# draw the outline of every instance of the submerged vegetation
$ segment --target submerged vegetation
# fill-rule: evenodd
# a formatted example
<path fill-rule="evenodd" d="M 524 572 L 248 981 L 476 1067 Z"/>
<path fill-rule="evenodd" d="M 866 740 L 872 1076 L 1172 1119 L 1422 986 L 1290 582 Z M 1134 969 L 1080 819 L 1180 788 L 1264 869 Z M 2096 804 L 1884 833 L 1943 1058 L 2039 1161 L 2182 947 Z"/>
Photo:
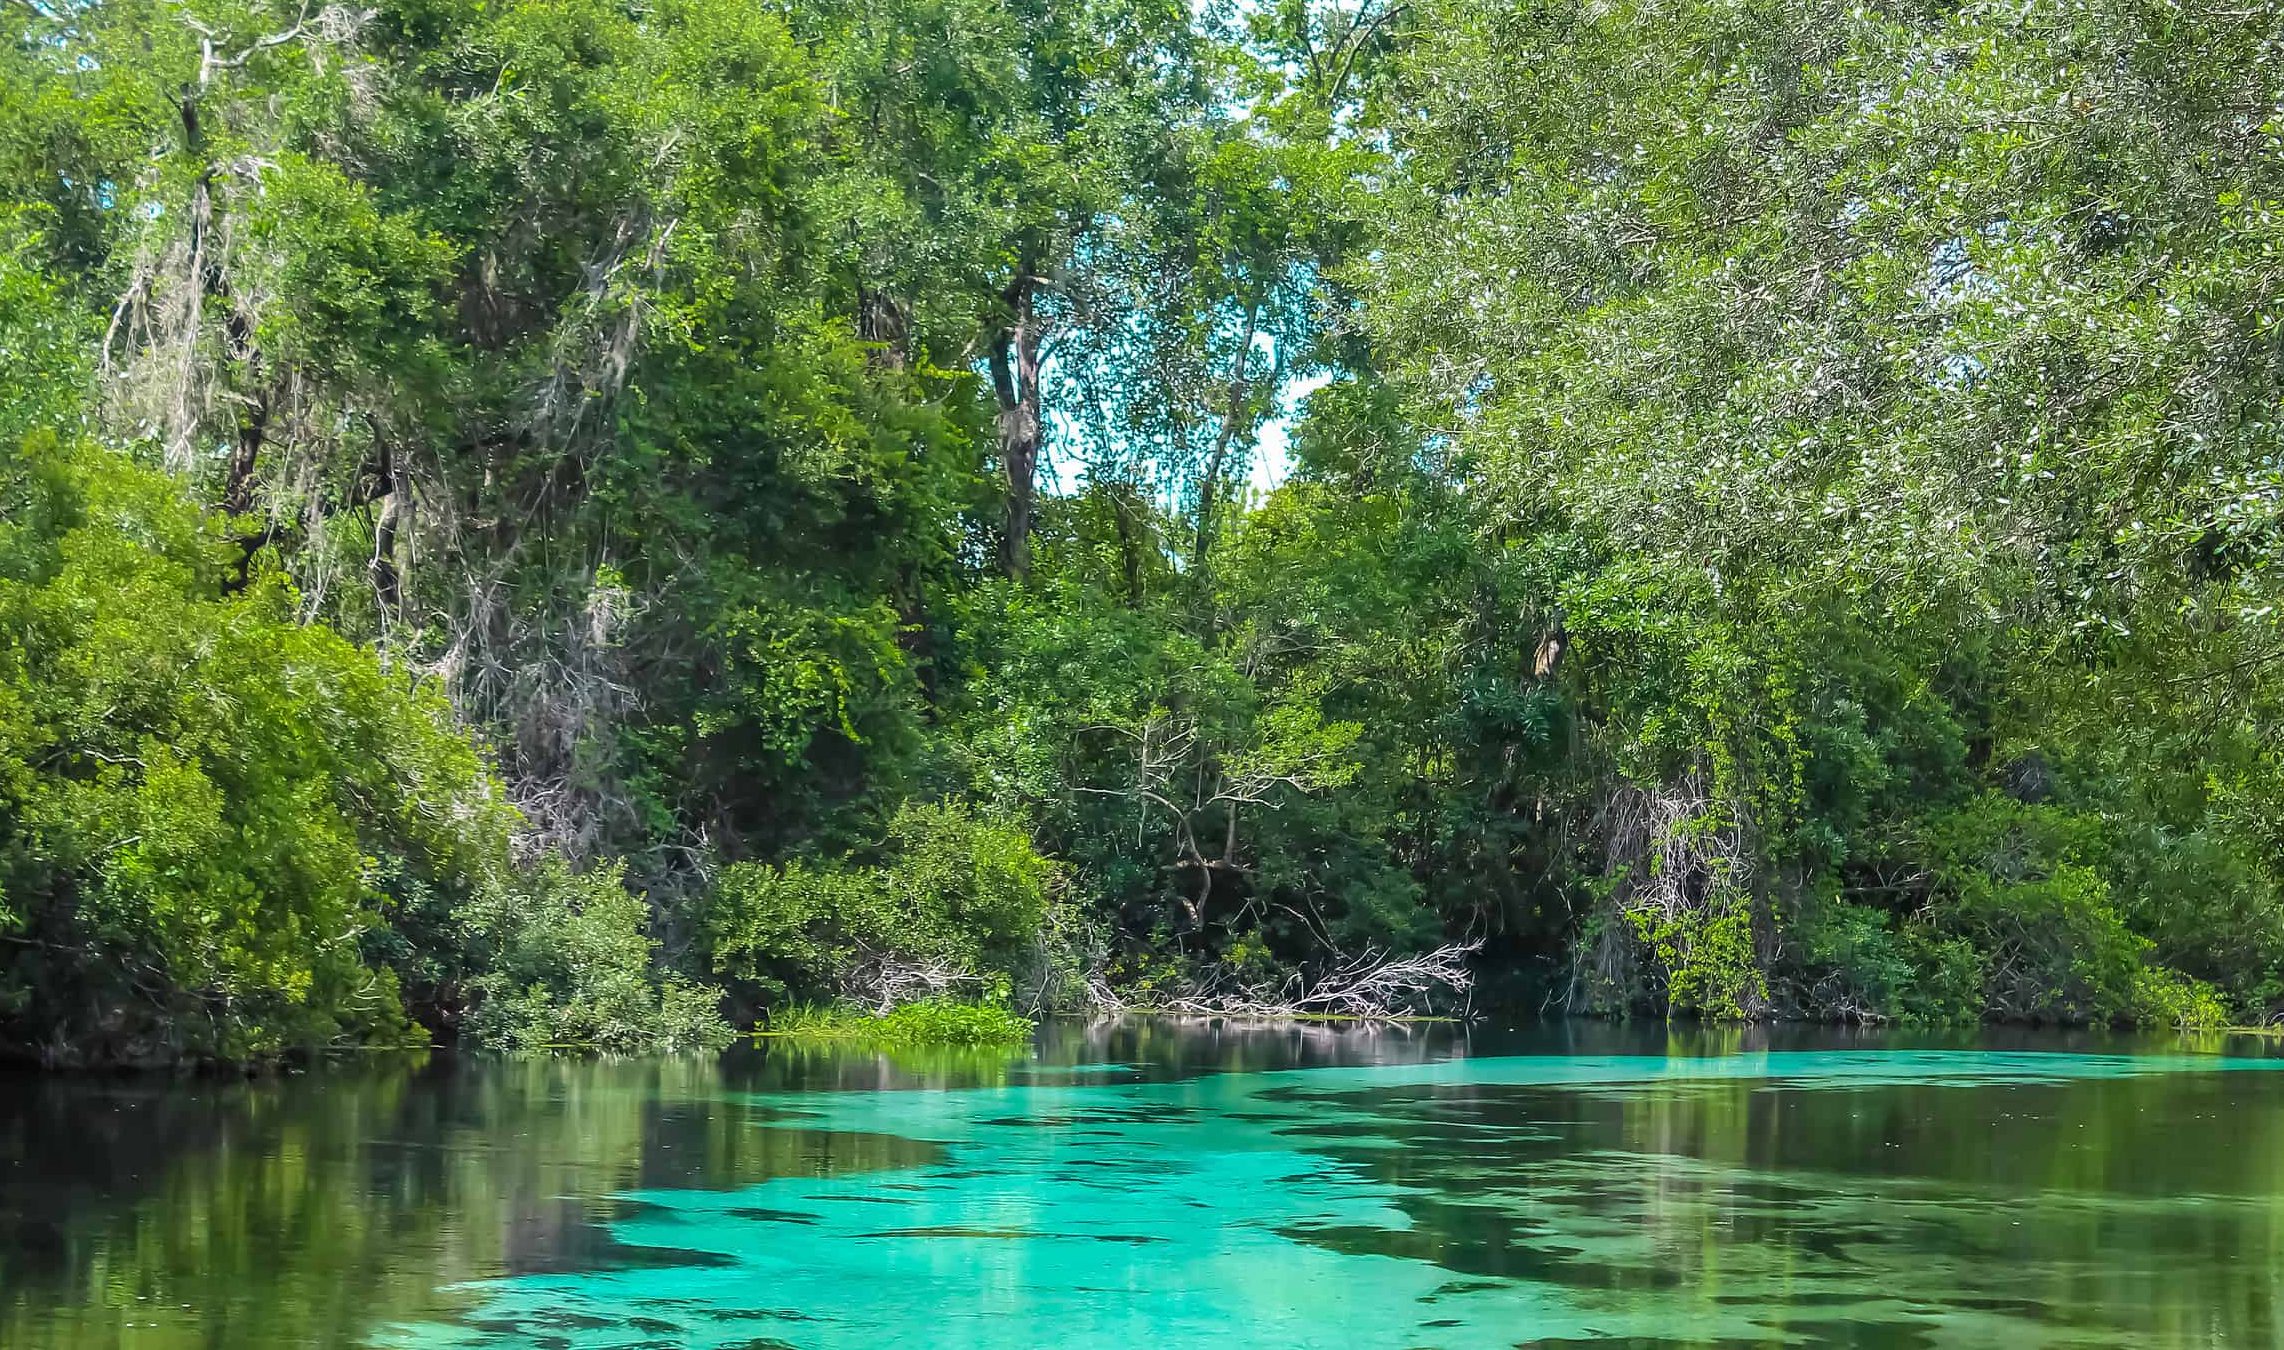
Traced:
<path fill-rule="evenodd" d="M 0 104 L 0 1044 L 50 1062 L 244 1060 L 443 1038 L 504 1047 L 703 1045 L 806 1006 L 982 1037 L 1047 1011 L 1122 1006 L 1420 1013 L 1497 1006 L 1613 1015 L 2211 1025 L 2284 1013 L 2284 594 L 2277 396 L 2284 391 L 2284 15 L 2262 6 L 2017 3 L 1849 6 L 1812 0 L 1437 0 L 1215 5 L 949 0 L 732 4 L 389 0 L 360 9 L 240 0 L 40 0 L 8 9 Z"/>

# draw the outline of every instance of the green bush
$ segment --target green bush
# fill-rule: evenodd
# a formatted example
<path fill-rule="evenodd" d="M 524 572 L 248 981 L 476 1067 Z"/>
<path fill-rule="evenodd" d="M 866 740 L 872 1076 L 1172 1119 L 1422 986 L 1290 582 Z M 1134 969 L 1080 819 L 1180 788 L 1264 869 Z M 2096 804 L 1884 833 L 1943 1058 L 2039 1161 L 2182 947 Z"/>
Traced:
<path fill-rule="evenodd" d="M 1629 915 L 1637 937 L 1667 975 L 1667 1011 L 1715 1021 L 1736 1020 L 1761 1015 L 1768 1001 L 1765 977 L 1753 947 L 1751 896 L 1725 888 L 1708 907 L 1668 917 L 1650 909 Z"/>
<path fill-rule="evenodd" d="M 768 1000 L 832 998 L 869 962 L 892 961 L 936 966 L 976 977 L 1010 978 L 1029 960 L 1042 934 L 1054 870 L 1021 829 L 980 818 L 959 803 L 909 804 L 896 814 L 879 861 L 871 865 L 787 863 L 783 868 L 741 863 L 724 870 L 713 901 L 710 938 L 715 970 L 750 986 Z"/>
<path fill-rule="evenodd" d="M 401 963 L 369 954 L 369 940 L 389 920 L 391 879 L 456 903 L 504 875 L 512 812 L 435 690 L 326 629 L 297 622 L 295 593 L 280 577 L 258 571 L 241 590 L 226 584 L 239 546 L 183 499 L 175 483 L 117 454 L 40 435 L 0 460 L 0 1041 L 55 1061 L 258 1059 L 334 1046 L 415 1039 L 401 994 L 425 963 L 408 949 Z"/>
<path fill-rule="evenodd" d="M 1931 841 L 1950 900 L 1936 910 L 1936 921 L 1973 945 L 1983 971 L 1982 1007 L 1998 1017 L 2039 1022 L 2215 1026 L 2230 1020 L 2214 989 L 2194 977 L 2154 966 L 2155 943 L 2131 925 L 2128 901 L 2107 875 L 2112 853 L 2100 819 L 2059 806 L 2026 805 L 1997 794 L 1988 794 L 1930 824 Z"/>
<path fill-rule="evenodd" d="M 650 914 L 644 900 L 624 885 L 623 864 L 612 863 L 580 873 L 551 858 L 523 878 L 486 896 L 468 912 L 473 954 L 483 970 L 469 981 L 474 1001 L 465 1026 L 468 1038 L 477 1045 L 501 1049 L 588 1048 L 618 1052 L 720 1047 L 733 1035 L 719 1013 L 720 991 L 673 976 L 654 973 L 654 944 L 644 932 Z"/>
<path fill-rule="evenodd" d="M 975 1001 L 940 998 L 917 1000 L 877 1015 L 842 1005 L 797 1005 L 772 1016 L 764 1030 L 768 1035 L 792 1038 L 840 1039 L 880 1049 L 1017 1046 L 1030 1037 L 1035 1023 L 1009 1008 L 1002 995 Z"/>
<path fill-rule="evenodd" d="M 324 628 L 298 622 L 294 591 L 277 575 L 257 572 L 242 590 L 228 584 L 239 545 L 183 499 L 175 483 L 117 454 L 38 437 L 0 463 L 0 1043 L 54 1062 L 256 1061 L 344 1046 L 427 1042 L 413 1016 L 440 1020 L 472 1000 L 464 1028 L 473 1042 L 505 1046 L 574 1043 L 621 1050 L 724 1042 L 716 991 L 654 974 L 646 907 L 608 866 L 577 877 L 555 862 L 519 877 L 507 860 L 514 813 L 436 691 Z"/>

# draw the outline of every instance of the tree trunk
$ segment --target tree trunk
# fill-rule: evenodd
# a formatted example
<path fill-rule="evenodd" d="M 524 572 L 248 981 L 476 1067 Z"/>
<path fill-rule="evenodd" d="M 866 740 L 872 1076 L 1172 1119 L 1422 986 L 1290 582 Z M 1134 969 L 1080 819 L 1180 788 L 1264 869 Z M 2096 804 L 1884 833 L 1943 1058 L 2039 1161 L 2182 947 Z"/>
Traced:
<path fill-rule="evenodd" d="M 243 314 L 233 309 L 223 323 L 231 357 L 242 365 L 248 388 L 226 472 L 221 501 L 223 513 L 233 519 L 248 515 L 254 508 L 254 492 L 263 449 L 267 442 L 271 405 L 267 391 L 262 386 L 262 364 L 259 350 L 254 347 L 251 325 Z M 239 550 L 233 577 L 225 582 L 225 593 L 236 593 L 249 584 L 254 556 L 272 535 L 270 526 L 242 528 L 236 539 Z M 206 289 L 215 299 L 229 299 L 228 283 L 217 272 Z"/>
<path fill-rule="evenodd" d="M 375 427 L 373 456 L 376 500 L 374 553 L 369 566 L 378 604 L 386 617 L 395 618 L 401 609 L 401 578 L 396 556 L 398 535 L 403 508 L 403 489 L 396 467 L 392 448 Z"/>
<path fill-rule="evenodd" d="M 1111 497 L 1113 516 L 1119 541 L 1125 598 L 1129 608 L 1139 609 L 1143 598 L 1141 542 L 1138 537 L 1136 493 L 1124 483 L 1112 488 Z"/>
<path fill-rule="evenodd" d="M 226 516 L 241 517 L 253 510 L 255 483 L 268 433 L 271 407 L 267 391 L 262 386 L 262 363 L 249 316 L 233 305 L 222 319 L 226 359 L 242 371 L 245 395 L 219 501 Z M 233 299 L 225 259 L 212 253 L 210 244 L 218 230 L 214 190 L 217 168 L 209 163 L 202 171 L 194 189 L 189 217 L 189 248 L 199 307 L 211 302 L 227 304 Z M 187 91 L 178 109 L 187 153 L 203 155 L 205 144 L 198 100 L 205 78 L 203 70 L 198 91 Z M 232 580 L 226 581 L 226 591 L 242 589 L 249 580 L 252 557 L 266 539 L 266 531 L 248 530 L 238 537 L 240 553 Z"/>
<path fill-rule="evenodd" d="M 222 494 L 222 507 L 226 515 L 239 516 L 252 511 L 255 476 L 266 440 L 269 414 L 269 402 L 266 394 L 257 389 L 248 396 L 246 409 L 240 420 Z"/>
<path fill-rule="evenodd" d="M 868 347 L 868 359 L 879 369 L 903 372 L 909 365 L 909 325 L 905 310 L 890 293 L 859 285 L 857 301 L 859 337 Z"/>
<path fill-rule="evenodd" d="M 1216 510 L 1229 455 L 1242 424 L 1246 398 L 1250 390 L 1250 356 L 1259 316 L 1259 300 L 1248 305 L 1245 327 L 1228 390 L 1228 400 L 1220 428 L 1198 486 L 1197 521 L 1192 570 L 1201 587 L 1210 575 L 1209 554 L 1217 524 Z"/>
<path fill-rule="evenodd" d="M 1010 321 L 995 337 L 990 354 L 991 372 L 999 409 L 997 428 L 1000 454 L 1006 481 L 1005 519 L 1001 540 L 1001 565 L 1007 575 L 1020 581 L 1028 572 L 1028 540 L 1033 522 L 1042 419 L 1039 380 L 1041 360 L 1041 332 L 1035 308 L 1036 281 L 1027 260 L 1005 294 Z"/>

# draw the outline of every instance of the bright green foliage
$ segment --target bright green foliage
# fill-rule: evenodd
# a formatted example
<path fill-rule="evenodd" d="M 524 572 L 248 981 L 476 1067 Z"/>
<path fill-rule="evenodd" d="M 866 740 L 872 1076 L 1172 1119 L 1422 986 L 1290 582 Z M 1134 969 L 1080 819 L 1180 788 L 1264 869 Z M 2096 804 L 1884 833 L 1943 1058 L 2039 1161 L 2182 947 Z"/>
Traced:
<path fill-rule="evenodd" d="M 2134 929 L 2105 872 L 2124 860 L 2110 857 L 2099 817 L 2049 806 L 2027 806 L 1994 795 L 1930 822 L 1930 849 L 1942 869 L 1941 880 L 1954 895 L 1943 925 L 1968 935 L 1982 962 L 1984 1005 L 2000 1015 L 2029 1020 L 2077 1022 L 2119 1015 L 2157 1024 L 2219 1025 L 2227 1018 L 2209 986 L 2174 971 L 2148 968 L 2144 958 L 2156 944 Z"/>
<path fill-rule="evenodd" d="M 0 747 L 11 1036 L 61 1053 L 250 1055 L 436 1029 L 509 1044 L 703 1041 L 717 976 L 735 1011 L 1004 986 L 1022 1008 L 1299 981 L 1363 960 L 1480 941 L 1481 1001 L 1622 1015 L 2201 1022 L 2284 1011 L 2278 432 L 2279 17 L 2265 9 L 2048 3 L 1866 8 L 1812 0 L 1481 0 L 1192 6 L 969 0 L 614 6 L 595 0 L 402 0 L 316 13 L 266 0 L 114 0 L 13 13 L 0 62 L 0 446 L 10 449 Z M 1246 486 L 1278 440 L 1288 460 L 1273 492 Z"/>
<path fill-rule="evenodd" d="M 764 1031 L 771 1036 L 798 1039 L 847 1040 L 861 1045 L 891 1050 L 944 1047 L 953 1048 L 1011 1046 L 1027 1042 L 1035 1024 L 997 1000 L 966 1002 L 940 997 L 906 1002 L 879 1016 L 852 1008 L 799 1005 L 771 1014 Z"/>
<path fill-rule="evenodd" d="M 2268 1015 L 2284 945 L 2273 838 L 2240 804 L 2276 800 L 2273 577 L 2275 344 L 2274 123 L 2276 15 L 2269 11 L 1998 3 L 1939 10 L 1688 1 L 1604 6 L 1450 2 L 1424 13 L 1383 106 L 1403 168 L 1385 198 L 1365 314 L 1430 424 L 1446 428 L 1503 526 L 1577 549 L 1559 593 L 1608 770 L 1675 808 L 1592 871 L 1620 878 L 1598 894 L 1641 945 L 1602 952 L 1603 997 L 1620 1005 L 1764 1011 L 1747 970 L 1768 973 L 1770 1009 L 1827 1015 L 2210 1021 L 2219 1011 L 2188 977 L 2223 980 L 2238 1015 Z M 1731 886 L 1657 887 L 1645 862 L 1662 855 L 1668 876 L 1748 877 L 1750 920 Z M 2190 933 L 2229 933 L 2226 953 Z"/>
<path fill-rule="evenodd" d="M 548 860 L 515 886 L 480 898 L 466 913 L 479 974 L 468 982 L 475 1002 L 466 1030 L 479 1044 L 520 1049 L 579 1047 L 618 1052 L 716 1047 L 727 1043 L 731 1032 L 719 1015 L 720 992 L 674 976 L 654 977 L 653 943 L 645 937 L 649 908 L 623 884 L 623 866 L 615 864 L 576 874 L 558 860 Z"/>
<path fill-rule="evenodd" d="M 368 945 L 414 887 L 449 905 L 504 867 L 508 809 L 434 690 L 387 668 L 328 630 L 295 623 L 293 592 L 272 574 L 234 595 L 222 591 L 227 541 L 164 478 L 105 453 L 38 438 L 0 463 L 0 901 L 0 1008 L 15 1042 L 55 1059 L 256 1058 L 332 1044 L 403 1040 L 408 1035 L 396 966 L 367 959 Z"/>
<path fill-rule="evenodd" d="M 37 430 L 57 435 L 74 426 L 80 414 L 87 372 L 85 347 L 93 326 L 38 268 L 37 254 L 44 239 L 34 228 L 36 213 L 20 209 L 0 217 L 0 369 L 9 372 L 5 383 L 0 383 L 0 446 L 18 447 Z"/>
<path fill-rule="evenodd" d="M 1056 868 L 1035 852 L 1026 832 L 979 817 L 956 803 L 908 804 L 894 818 L 881 857 L 871 862 L 788 863 L 779 868 L 743 863 L 726 869 L 717 883 L 709 942 L 717 970 L 754 986 L 772 1000 L 842 994 L 892 1003 L 905 987 L 895 976 L 902 969 L 923 969 L 960 983 L 996 981 L 1002 988 L 1034 960 Z"/>

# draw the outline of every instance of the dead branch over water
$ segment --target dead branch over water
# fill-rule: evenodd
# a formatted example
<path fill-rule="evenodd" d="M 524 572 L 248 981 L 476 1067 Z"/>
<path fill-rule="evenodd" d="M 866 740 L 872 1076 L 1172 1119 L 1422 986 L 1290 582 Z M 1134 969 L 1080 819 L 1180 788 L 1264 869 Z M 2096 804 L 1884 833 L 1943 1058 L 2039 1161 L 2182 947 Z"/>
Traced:
<path fill-rule="evenodd" d="M 1399 957 L 1371 947 L 1334 969 L 1314 976 L 1296 972 L 1274 986 L 1250 986 L 1217 975 L 1164 1004 L 1159 1010 L 1176 1014 L 1245 1017 L 1334 1017 L 1371 1021 L 1396 1019 L 1463 1005 L 1474 981 L 1470 961 L 1483 945 L 1480 938 L 1446 944 L 1423 954 Z"/>

